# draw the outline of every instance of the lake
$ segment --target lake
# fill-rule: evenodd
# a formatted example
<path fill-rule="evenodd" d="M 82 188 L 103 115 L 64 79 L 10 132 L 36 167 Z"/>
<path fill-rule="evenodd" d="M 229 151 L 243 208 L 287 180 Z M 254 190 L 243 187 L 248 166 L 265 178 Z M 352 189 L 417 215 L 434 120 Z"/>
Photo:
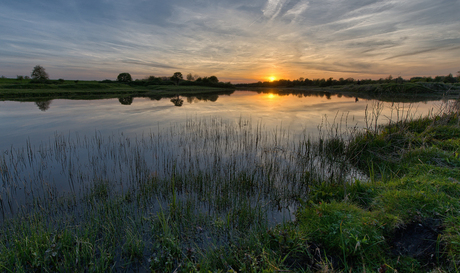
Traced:
<path fill-rule="evenodd" d="M 292 219 L 297 200 L 308 194 L 311 181 L 343 181 L 348 184 L 355 179 L 367 180 L 365 175 L 342 160 L 322 156 L 313 141 L 335 137 L 345 139 L 359 129 L 376 130 L 378 125 L 436 112 L 441 107 L 442 101 L 406 102 L 384 102 L 347 96 L 319 93 L 297 94 L 258 93 L 251 91 L 236 91 L 231 94 L 165 98 L 130 98 L 95 100 L 55 100 L 35 102 L 0 101 L 0 161 L 2 184 L 0 198 L 3 214 L 15 214 L 21 206 L 23 211 L 32 210 L 37 203 L 49 203 L 69 196 L 89 196 L 104 182 L 114 192 L 125 194 L 148 190 L 153 202 L 167 202 L 172 195 L 201 211 L 217 214 L 226 213 L 244 204 L 264 212 L 262 218 L 275 223 L 287 218 Z"/>
<path fill-rule="evenodd" d="M 53 100 L 46 102 L 20 102 L 6 101 L 0 102 L 0 150 L 8 149 L 12 146 L 20 147 L 26 144 L 26 140 L 30 140 L 34 144 L 47 142 L 57 134 L 91 136 L 96 133 L 106 136 L 116 133 L 123 133 L 127 136 L 137 136 L 173 126 L 181 126 L 188 120 L 197 120 L 210 117 L 229 121 L 248 120 L 254 123 L 258 122 L 264 124 L 266 131 L 281 127 L 294 135 L 303 134 L 317 135 L 319 126 L 326 121 L 338 123 L 338 119 L 345 115 L 350 126 L 365 127 L 365 107 L 371 108 L 379 101 L 375 100 L 358 99 L 346 96 L 311 94 L 305 96 L 268 94 L 246 91 L 237 91 L 230 95 L 223 95 L 209 99 L 197 97 L 182 98 L 184 102 L 180 107 L 175 106 L 170 98 L 155 100 L 148 98 L 134 98 L 129 106 L 121 104 L 119 99 L 93 100 Z M 440 107 L 441 101 L 427 101 L 415 103 L 395 103 L 385 102 L 378 123 L 383 124 L 398 118 L 396 114 L 404 115 L 409 110 L 411 116 L 423 115 Z"/>

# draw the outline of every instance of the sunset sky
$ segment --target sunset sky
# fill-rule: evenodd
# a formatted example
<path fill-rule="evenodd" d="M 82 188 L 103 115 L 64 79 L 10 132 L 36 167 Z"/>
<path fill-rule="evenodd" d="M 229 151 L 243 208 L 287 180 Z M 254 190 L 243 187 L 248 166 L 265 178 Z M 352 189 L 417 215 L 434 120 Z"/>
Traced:
<path fill-rule="evenodd" d="M 268 81 L 271 76 L 280 79 L 343 77 L 376 79 L 390 75 L 404 77 L 456 74 L 460 69 L 460 0 L 309 0 L 254 0 L 250 1 L 232 0 L 60 0 L 0 0 L 0 74 L 10 78 L 19 75 L 29 75 L 36 64 L 43 65 L 51 78 L 90 80 L 115 79 L 120 72 L 128 72 L 135 78 L 141 79 L 147 76 L 170 76 L 177 71 L 205 76 L 216 75 L 221 81 L 244 82 Z"/>

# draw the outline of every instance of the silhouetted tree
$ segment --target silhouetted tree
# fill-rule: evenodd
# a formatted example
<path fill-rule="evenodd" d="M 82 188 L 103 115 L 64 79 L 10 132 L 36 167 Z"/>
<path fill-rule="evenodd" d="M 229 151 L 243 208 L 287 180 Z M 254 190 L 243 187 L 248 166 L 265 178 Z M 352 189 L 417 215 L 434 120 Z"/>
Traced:
<path fill-rule="evenodd" d="M 457 78 L 456 80 L 451 73 L 449 75 L 444 78 L 443 82 L 448 83 L 453 83 L 457 82 Z"/>
<path fill-rule="evenodd" d="M 189 81 L 194 81 L 195 80 L 194 75 L 193 77 L 191 73 L 189 73 L 188 75 L 187 73 L 186 79 Z"/>
<path fill-rule="evenodd" d="M 219 81 L 217 77 L 215 76 L 210 76 L 208 79 L 209 82 L 212 83 L 217 84 Z"/>
<path fill-rule="evenodd" d="M 49 78 L 49 77 L 45 70 L 46 69 L 39 65 L 36 65 L 33 70 L 31 74 L 32 79 L 42 81 L 48 80 Z"/>
<path fill-rule="evenodd" d="M 400 84 L 404 83 L 404 79 L 400 76 L 397 77 L 399 78 L 394 79 L 395 82 Z"/>
<path fill-rule="evenodd" d="M 181 72 L 175 72 L 173 76 L 169 79 L 173 82 L 174 82 L 177 86 L 179 82 L 183 80 L 183 76 Z"/>
<path fill-rule="evenodd" d="M 117 81 L 122 82 L 131 82 L 132 80 L 132 78 L 130 74 L 128 73 L 120 73 L 117 78 Z"/>

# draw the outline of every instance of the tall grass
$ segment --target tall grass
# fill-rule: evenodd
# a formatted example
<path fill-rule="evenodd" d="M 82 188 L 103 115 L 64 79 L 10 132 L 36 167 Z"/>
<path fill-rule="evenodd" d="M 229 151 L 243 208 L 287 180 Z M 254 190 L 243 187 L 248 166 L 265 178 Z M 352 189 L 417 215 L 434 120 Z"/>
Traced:
<path fill-rule="evenodd" d="M 113 194 L 140 194 L 165 200 L 174 194 L 180 201 L 191 195 L 199 207 L 212 213 L 218 213 L 236 208 L 238 204 L 245 202 L 252 205 L 261 204 L 260 210 L 274 211 L 294 205 L 296 199 L 308 195 L 309 184 L 319 181 L 334 181 L 337 177 L 350 178 L 356 175 L 353 168 L 344 168 L 343 152 L 344 145 L 338 134 L 334 139 L 316 143 L 308 139 L 294 139 L 282 127 L 267 132 L 260 123 L 255 124 L 241 119 L 233 123 L 217 119 L 188 120 L 184 127 L 173 125 L 167 129 L 132 138 L 125 137 L 122 133 L 104 137 L 97 133 L 91 137 L 85 137 L 55 134 L 54 138 L 36 147 L 27 142 L 23 148 L 11 148 L 0 155 L 1 190 L 2 210 L 4 214 L 14 214 L 20 211 L 26 212 L 40 205 L 53 203 L 68 194 L 77 198 L 83 195 L 106 198 Z"/>
<path fill-rule="evenodd" d="M 249 232 L 255 234 L 279 223 L 295 219 L 294 214 L 300 201 L 308 196 L 312 185 L 325 182 L 332 183 L 356 177 L 359 173 L 350 166 L 345 168 L 342 140 L 317 142 L 306 137 L 296 138 L 280 126 L 273 130 L 266 130 L 263 124 L 242 119 L 232 122 L 214 118 L 188 120 L 184 126 L 175 125 L 132 138 L 127 137 L 122 133 L 103 137 L 97 131 L 93 137 L 56 134 L 48 143 L 32 146 L 29 141 L 21 148 L 11 148 L 0 155 L 1 188 L 0 192 L 3 227 L 12 237 L 19 236 L 16 229 L 8 229 L 23 222 L 27 230 L 38 228 L 36 243 L 42 246 L 34 250 L 38 260 L 31 265 L 27 257 L 12 257 L 15 264 L 37 269 L 64 270 L 54 265 L 71 267 L 76 265 L 59 260 L 70 254 L 74 260 L 86 261 L 81 269 L 90 269 L 87 264 L 92 262 L 95 270 L 105 270 L 117 264 L 127 264 L 133 268 L 144 267 L 156 270 L 164 267 L 171 271 L 195 266 L 200 259 L 208 259 L 209 250 L 222 251 L 222 247 L 241 240 Z M 57 251 L 55 260 L 48 258 L 45 250 L 50 249 L 50 236 L 70 236 L 66 246 Z M 239 257 L 232 257 L 235 264 L 244 264 Z M 10 242 L 4 242 L 3 248 L 8 250 Z M 184 260 L 190 261 L 190 265 L 183 265 Z M 69 248 L 73 251 L 69 254 L 64 248 Z M 227 257 L 222 263 L 230 263 Z M 336 146 L 342 147 L 340 151 L 335 150 Z"/>

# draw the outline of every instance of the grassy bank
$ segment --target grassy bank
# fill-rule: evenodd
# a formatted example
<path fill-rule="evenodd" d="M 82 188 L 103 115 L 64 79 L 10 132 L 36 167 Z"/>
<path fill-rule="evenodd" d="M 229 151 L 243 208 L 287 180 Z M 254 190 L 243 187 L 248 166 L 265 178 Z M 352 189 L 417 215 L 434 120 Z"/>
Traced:
<path fill-rule="evenodd" d="M 29 80 L 0 79 L 0 100 L 17 100 L 28 101 L 50 99 L 93 99 L 114 98 L 130 96 L 147 96 L 156 97 L 161 96 L 188 95 L 213 93 L 233 90 L 227 88 L 203 86 L 167 85 L 134 86 L 122 83 L 110 82 L 112 83 L 106 83 L 94 81 L 53 81 L 50 83 L 29 83 Z"/>
<path fill-rule="evenodd" d="M 452 110 L 439 115 L 415 120 L 405 120 L 388 125 L 377 132 L 373 131 L 362 132 L 355 136 L 349 144 L 346 152 L 355 165 L 367 172 L 370 177 L 370 184 L 357 181 L 351 185 L 323 184 L 313 188 L 311 197 L 298 212 L 298 219 L 294 228 L 293 239 L 300 235 L 312 243 L 311 247 L 321 249 L 323 266 L 334 267 L 347 272 L 351 270 L 359 272 L 418 272 L 458 272 L 460 263 L 460 217 L 460 132 L 459 107 L 458 102 Z"/>
<path fill-rule="evenodd" d="M 286 132 L 262 133 L 260 126 L 251 128 L 245 121 L 229 124 L 213 120 L 209 122 L 189 122 L 183 131 L 153 134 L 143 139 L 81 139 L 73 140 L 57 137 L 49 148 L 36 150 L 32 147 L 4 153 L 0 164 L 5 188 L 9 189 L 0 202 L 4 213 L 14 209 L 15 217 L 5 217 L 0 230 L 0 269 L 5 272 L 52 271 L 89 271 L 219 272 L 458 272 L 460 267 L 460 122 L 458 105 L 453 105 L 439 114 L 415 120 L 397 120 L 383 128 L 370 127 L 363 131 L 355 132 L 351 138 L 332 133 L 316 141 L 306 139 L 293 144 Z M 51 159 L 66 173 L 72 173 L 71 192 L 61 193 L 40 175 L 45 172 L 44 163 Z M 92 163 L 90 173 L 100 174 L 113 172 L 107 165 L 111 160 L 126 179 L 109 180 L 83 176 L 77 163 L 87 152 Z M 267 215 L 290 207 L 295 209 L 295 219 L 279 219 L 273 224 Z M 16 182 L 14 175 L 28 166 L 37 172 L 28 183 Z M 160 169 L 153 173 L 142 155 L 144 151 L 153 156 Z M 13 195 L 17 192 L 25 196 L 29 202 L 15 207 Z M 360 179 L 346 171 L 355 168 L 368 175 Z M 175 144 L 184 154 L 164 152 Z M 88 148 L 82 154 L 78 153 L 79 146 Z M 177 142 L 168 142 L 176 136 Z"/>

